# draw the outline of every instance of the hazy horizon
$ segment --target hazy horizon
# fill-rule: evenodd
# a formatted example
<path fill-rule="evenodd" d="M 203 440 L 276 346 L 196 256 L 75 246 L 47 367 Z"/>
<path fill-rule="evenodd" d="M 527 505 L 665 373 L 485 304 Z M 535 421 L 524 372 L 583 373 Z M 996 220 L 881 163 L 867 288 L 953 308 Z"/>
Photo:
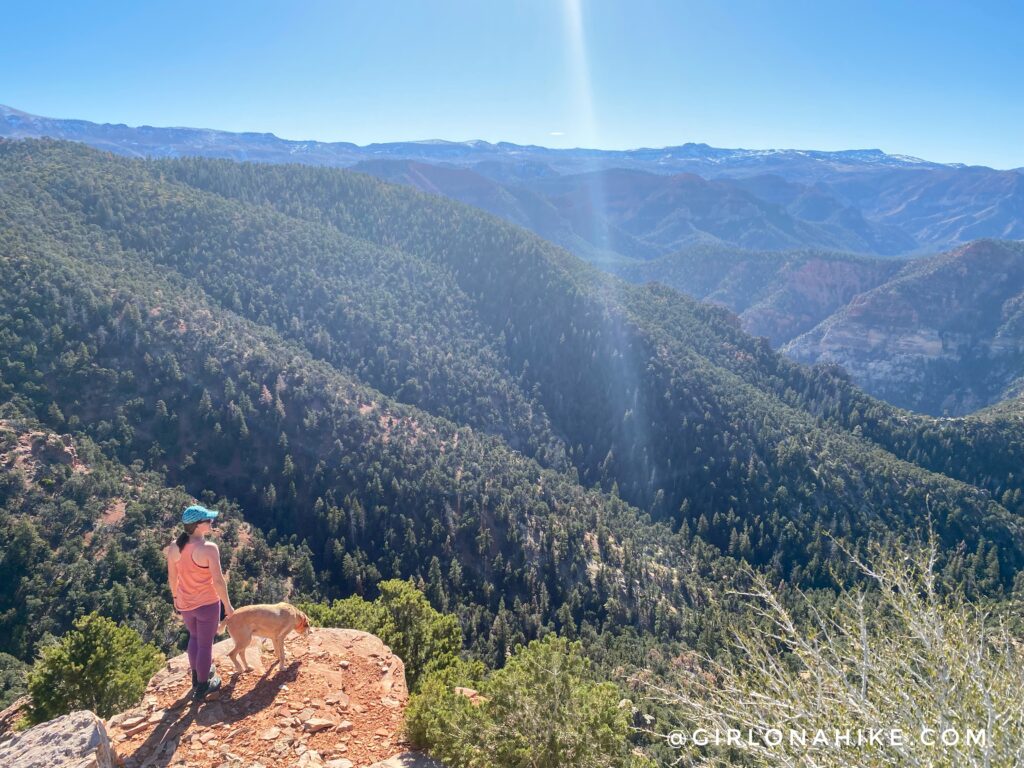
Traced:
<path fill-rule="evenodd" d="M 190 126 L 236 132 L 268 132 L 289 140 L 348 141 L 359 145 L 433 139 L 616 150 L 676 146 L 690 142 L 728 148 L 837 150 L 871 148 L 935 161 L 1012 169 L 1024 166 L 1024 148 L 1009 129 L 1024 118 L 1024 52 L 1016 42 L 1024 10 L 1004 2 L 965 7 L 921 3 L 865 3 L 852 8 L 797 2 L 772 7 L 750 1 L 630 4 L 526 1 L 502 8 L 455 0 L 440 6 L 399 3 L 369 6 L 314 3 L 287 10 L 268 4 L 107 4 L 102 15 L 70 2 L 62 7 L 17 6 L 8 12 L 6 44 L 0 54 L 0 102 L 35 115 L 129 125 Z"/>
<path fill-rule="evenodd" d="M 933 163 L 944 163 L 927 157 L 891 152 L 882 147 L 840 147 L 834 148 L 806 147 L 722 147 L 699 141 L 691 141 L 659 146 L 600 147 L 588 146 L 559 147 L 548 144 L 526 144 L 505 140 L 492 141 L 478 138 L 456 139 L 440 137 L 397 139 L 386 142 L 376 141 L 362 144 L 342 139 L 327 141 L 314 136 L 293 137 L 257 129 L 230 131 L 213 126 L 195 125 L 163 125 L 119 123 L 108 121 L 85 121 L 98 125 L 123 125 L 129 128 L 154 128 L 158 129 L 208 131 L 238 134 L 270 135 L 282 141 L 349 144 L 361 148 L 365 148 L 377 145 L 400 144 L 462 144 L 484 143 L 493 146 L 508 144 L 525 148 L 534 147 L 555 151 L 614 152 L 652 151 L 676 148 L 690 144 L 722 150 L 749 152 L 823 152 L 827 153 L 880 151 L 893 157 L 906 157 Z M 82 120 L 76 116 L 42 115 L 0 102 L 0 106 L 32 117 L 57 120 Z M 943 164 L 988 167 L 994 170 L 1022 170 L 1017 168 L 1000 169 L 982 165 L 951 161 Z"/>

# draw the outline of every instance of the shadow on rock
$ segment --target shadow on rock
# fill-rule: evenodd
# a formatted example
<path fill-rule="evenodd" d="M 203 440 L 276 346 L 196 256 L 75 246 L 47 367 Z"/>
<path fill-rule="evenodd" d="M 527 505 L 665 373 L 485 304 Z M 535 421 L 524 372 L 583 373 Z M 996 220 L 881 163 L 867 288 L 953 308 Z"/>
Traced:
<path fill-rule="evenodd" d="M 254 687 L 235 699 L 232 694 L 236 684 L 241 678 L 237 676 L 226 680 L 222 688 L 201 702 L 192 701 L 191 691 L 168 707 L 147 738 L 125 761 L 126 766 L 151 766 L 161 768 L 170 764 L 180 743 L 187 737 L 187 732 L 193 724 L 208 729 L 216 726 L 235 723 L 273 704 L 281 686 L 296 681 L 300 664 L 294 661 L 279 672 L 264 674 Z M 244 738 L 250 735 L 240 731 L 236 732 L 225 731 L 235 738 Z M 213 731 L 205 730 L 203 737 L 216 735 Z"/>

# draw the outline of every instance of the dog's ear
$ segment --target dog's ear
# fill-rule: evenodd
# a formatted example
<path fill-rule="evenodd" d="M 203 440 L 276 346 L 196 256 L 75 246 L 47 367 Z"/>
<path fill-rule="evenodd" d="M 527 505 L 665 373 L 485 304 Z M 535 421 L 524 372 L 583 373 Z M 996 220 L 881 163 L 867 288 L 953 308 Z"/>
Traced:
<path fill-rule="evenodd" d="M 308 618 L 304 612 L 299 611 L 299 620 L 296 629 L 301 632 L 308 631 L 309 627 L 309 623 Z"/>

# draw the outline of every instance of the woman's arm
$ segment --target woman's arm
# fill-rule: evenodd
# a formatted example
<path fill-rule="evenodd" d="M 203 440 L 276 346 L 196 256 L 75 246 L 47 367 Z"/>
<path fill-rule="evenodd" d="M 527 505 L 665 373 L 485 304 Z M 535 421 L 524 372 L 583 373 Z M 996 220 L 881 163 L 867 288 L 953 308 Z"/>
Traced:
<path fill-rule="evenodd" d="M 222 571 L 218 546 L 212 542 L 206 542 L 203 548 L 207 548 L 207 559 L 211 574 L 213 586 L 224 607 L 225 613 L 225 617 L 230 617 L 234 612 L 227 589 L 226 581 Z"/>
<path fill-rule="evenodd" d="M 177 582 L 177 558 L 173 556 L 172 549 L 176 546 L 172 544 L 164 548 L 164 553 L 167 560 L 167 568 L 168 584 L 172 594 L 172 598 L 175 603 L 177 602 L 176 590 Z"/>

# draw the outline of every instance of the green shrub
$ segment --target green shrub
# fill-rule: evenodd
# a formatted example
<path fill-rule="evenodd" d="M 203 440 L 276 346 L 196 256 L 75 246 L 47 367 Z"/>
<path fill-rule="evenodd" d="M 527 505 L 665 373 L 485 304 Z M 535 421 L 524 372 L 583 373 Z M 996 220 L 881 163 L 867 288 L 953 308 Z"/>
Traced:
<path fill-rule="evenodd" d="M 44 649 L 29 675 L 28 688 L 32 700 L 28 716 L 31 723 L 39 723 L 75 710 L 88 709 L 105 718 L 131 707 L 141 699 L 148 681 L 163 663 L 164 657 L 155 646 L 143 643 L 138 633 L 129 627 L 120 626 L 107 618 L 94 613 L 78 618 L 73 629 L 58 642 Z"/>
<path fill-rule="evenodd" d="M 377 634 L 383 623 L 383 608 L 379 601 L 372 602 L 365 600 L 358 596 L 353 596 L 337 600 L 330 604 L 318 603 L 307 603 L 299 605 L 314 626 L 350 628 Z"/>
<path fill-rule="evenodd" d="M 407 683 L 411 691 L 416 691 L 424 674 L 441 669 L 455 662 L 462 647 L 462 634 L 456 617 L 436 611 L 424 595 L 409 582 L 395 579 L 379 583 L 380 595 L 373 603 L 354 597 L 336 601 L 330 605 L 307 605 L 301 606 L 312 622 L 321 626 L 346 627 L 362 630 L 379 636 L 404 662 Z"/>
<path fill-rule="evenodd" d="M 481 768 L 489 765 L 504 768 L 559 768 L 563 766 L 648 766 L 649 762 L 632 751 L 628 738 L 630 709 L 617 706 L 622 694 L 616 684 L 596 681 L 578 645 L 552 635 L 519 648 L 505 667 L 482 679 L 482 667 L 462 661 L 425 678 L 420 692 L 412 697 L 405 716 L 408 739 L 452 768 Z M 456 684 L 477 688 L 483 698 L 476 705 L 453 689 Z"/>

